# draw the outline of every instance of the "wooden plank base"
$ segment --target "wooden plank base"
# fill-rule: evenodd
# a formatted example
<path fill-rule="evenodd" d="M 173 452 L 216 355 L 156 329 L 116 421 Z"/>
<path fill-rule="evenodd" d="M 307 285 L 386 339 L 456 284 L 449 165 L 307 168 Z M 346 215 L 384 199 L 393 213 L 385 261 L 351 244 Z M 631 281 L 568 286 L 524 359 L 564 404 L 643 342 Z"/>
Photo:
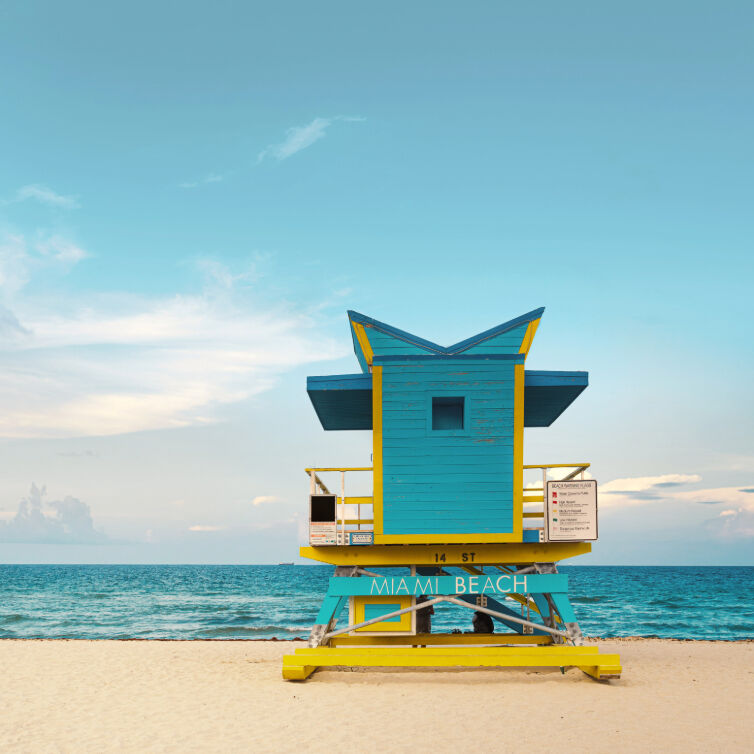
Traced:
<path fill-rule="evenodd" d="M 598 680 L 620 677 L 621 670 L 619 654 L 599 654 L 598 647 L 557 645 L 537 646 L 446 646 L 432 647 L 372 646 L 356 645 L 331 647 L 297 648 L 294 655 L 286 655 L 283 659 L 283 678 L 287 680 L 305 680 L 316 668 L 337 666 L 356 667 L 576 667 Z"/>

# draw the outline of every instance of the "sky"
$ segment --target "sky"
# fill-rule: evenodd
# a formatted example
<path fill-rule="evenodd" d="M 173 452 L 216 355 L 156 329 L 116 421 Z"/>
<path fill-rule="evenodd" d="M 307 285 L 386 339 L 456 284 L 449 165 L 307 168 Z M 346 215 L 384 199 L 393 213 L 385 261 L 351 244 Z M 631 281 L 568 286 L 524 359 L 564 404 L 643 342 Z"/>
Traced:
<path fill-rule="evenodd" d="M 370 466 L 371 432 L 323 432 L 305 393 L 306 375 L 357 373 L 345 312 L 350 308 L 446 346 L 540 306 L 547 307 L 526 365 L 528 369 L 588 370 L 591 385 L 551 428 L 526 430 L 525 463 L 589 462 L 600 487 L 600 539 L 578 564 L 754 565 L 754 454 L 752 281 L 753 5 L 745 2 L 338 3 L 47 2 L 7 0 L 0 16 L 0 563 L 265 563 L 295 560 L 307 517 L 307 466 Z"/>

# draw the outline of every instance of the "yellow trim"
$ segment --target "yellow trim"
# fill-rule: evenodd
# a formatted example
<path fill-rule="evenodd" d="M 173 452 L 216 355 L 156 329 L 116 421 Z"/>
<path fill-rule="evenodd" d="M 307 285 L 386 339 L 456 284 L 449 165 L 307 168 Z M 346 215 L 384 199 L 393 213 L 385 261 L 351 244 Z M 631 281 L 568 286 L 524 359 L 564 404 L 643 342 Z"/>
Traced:
<path fill-rule="evenodd" d="M 523 468 L 527 469 L 566 468 L 583 469 L 585 470 L 590 467 L 591 463 L 562 463 L 558 464 L 534 465 L 524 465 Z M 531 488 L 531 491 L 542 491 L 542 488 Z"/>
<path fill-rule="evenodd" d="M 523 353 L 526 357 L 528 353 L 537 330 L 540 320 L 540 318 L 529 323 L 520 348 L 519 353 Z"/>
<path fill-rule="evenodd" d="M 373 437 L 373 512 L 375 537 L 383 534 L 383 490 L 382 425 L 382 380 L 383 366 L 377 366 L 373 368 L 372 385 Z"/>
<path fill-rule="evenodd" d="M 514 426 L 513 449 L 513 526 L 517 541 L 521 541 L 522 537 L 523 489 L 523 451 L 524 429 L 524 397 L 525 365 L 518 364 L 513 367 L 515 371 L 514 392 Z"/>
<path fill-rule="evenodd" d="M 372 368 L 373 356 L 373 351 L 365 331 L 364 325 L 360 323 L 356 323 L 352 322 L 352 325 L 366 362 L 369 367 Z"/>
<path fill-rule="evenodd" d="M 400 604 L 399 609 L 405 609 L 413 605 L 414 597 L 410 596 L 353 596 L 353 624 L 365 622 L 365 609 L 367 605 L 389 605 Z M 378 622 L 353 631 L 352 633 L 368 635 L 375 632 L 404 633 L 411 632 L 413 628 L 413 613 L 406 613 L 398 617 L 400 622 Z M 385 610 L 383 614 L 394 610 Z"/>
<path fill-rule="evenodd" d="M 509 634 L 417 634 L 410 636 L 387 636 L 377 637 L 340 635 L 330 640 L 329 647 L 352 646 L 407 645 L 417 644 L 426 645 L 527 645 L 548 645 L 553 643 L 552 636 Z"/>
<path fill-rule="evenodd" d="M 539 562 L 555 562 L 591 552 L 591 542 L 566 543 L 562 542 L 538 543 L 526 543 L 518 542 L 505 544 L 448 544 L 444 545 L 412 544 L 400 546 L 376 544 L 372 546 L 334 546 L 300 547 L 301 557 L 334 565 L 361 566 L 459 565 L 472 563 L 476 565 L 495 564 L 529 564 Z"/>
<path fill-rule="evenodd" d="M 518 532 L 506 533 L 489 533 L 437 534 L 375 534 L 375 544 L 390 545 L 433 544 L 440 544 L 449 543 L 453 544 L 468 543 L 520 543 L 522 539 L 522 530 L 521 513 L 518 517 Z"/>
<path fill-rule="evenodd" d="M 616 654 L 600 654 L 597 646 L 572 646 L 551 644 L 542 646 L 478 647 L 464 646 L 416 647 L 376 647 L 372 646 L 297 648 L 295 654 L 283 656 L 283 678 L 300 681 L 311 672 L 311 668 L 341 665 L 355 667 L 477 667 L 481 666 L 500 667 L 576 667 L 595 678 L 602 679 L 619 677 L 621 672 L 620 657 Z"/>
<path fill-rule="evenodd" d="M 345 499 L 341 498 L 338 500 L 343 501 L 344 499 L 346 505 L 371 505 L 373 502 L 373 497 L 350 497 L 346 496 Z"/>
<path fill-rule="evenodd" d="M 320 468 L 306 468 L 305 471 L 308 474 L 312 472 L 360 472 L 372 471 L 372 467 L 324 467 Z"/>

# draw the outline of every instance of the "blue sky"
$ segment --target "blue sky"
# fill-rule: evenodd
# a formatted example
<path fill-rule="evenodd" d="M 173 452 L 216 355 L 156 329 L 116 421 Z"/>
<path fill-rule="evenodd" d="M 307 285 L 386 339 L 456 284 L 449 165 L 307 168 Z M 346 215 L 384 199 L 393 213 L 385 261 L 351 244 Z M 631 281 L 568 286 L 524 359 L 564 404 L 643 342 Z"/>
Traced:
<path fill-rule="evenodd" d="M 88 2 L 49 3 L 7 2 L 0 11 L 2 90 L 0 189 L 0 560 L 14 562 L 275 562 L 294 558 L 306 509 L 305 465 L 369 465 L 369 433 L 323 433 L 305 394 L 305 375 L 357 372 L 344 311 L 351 308 L 446 345 L 542 305 L 547 308 L 528 361 L 529 369 L 588 369 L 591 386 L 552 428 L 527 431 L 525 459 L 529 463 L 589 460 L 602 489 L 601 539 L 584 563 L 752 563 L 754 528 L 754 443 L 752 407 L 752 58 L 749 32 L 754 16 L 750 3 L 457 3 L 130 4 L 121 8 Z"/>

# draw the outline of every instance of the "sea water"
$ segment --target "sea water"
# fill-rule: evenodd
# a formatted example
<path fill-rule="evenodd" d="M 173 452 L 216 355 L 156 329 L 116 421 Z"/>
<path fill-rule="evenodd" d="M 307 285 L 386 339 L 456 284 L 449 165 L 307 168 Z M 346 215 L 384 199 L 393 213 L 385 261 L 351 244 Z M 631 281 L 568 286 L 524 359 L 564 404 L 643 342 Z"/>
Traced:
<path fill-rule="evenodd" d="M 333 570 L 330 566 L 116 565 L 0 565 L 0 638 L 145 639 L 287 639 L 306 636 L 320 606 Z M 559 570 L 568 575 L 571 600 L 584 635 L 597 637 L 626 636 L 729 640 L 754 638 L 754 567 L 563 567 Z M 433 618 L 433 631 L 471 630 L 471 611 L 453 606 L 437 606 Z"/>

